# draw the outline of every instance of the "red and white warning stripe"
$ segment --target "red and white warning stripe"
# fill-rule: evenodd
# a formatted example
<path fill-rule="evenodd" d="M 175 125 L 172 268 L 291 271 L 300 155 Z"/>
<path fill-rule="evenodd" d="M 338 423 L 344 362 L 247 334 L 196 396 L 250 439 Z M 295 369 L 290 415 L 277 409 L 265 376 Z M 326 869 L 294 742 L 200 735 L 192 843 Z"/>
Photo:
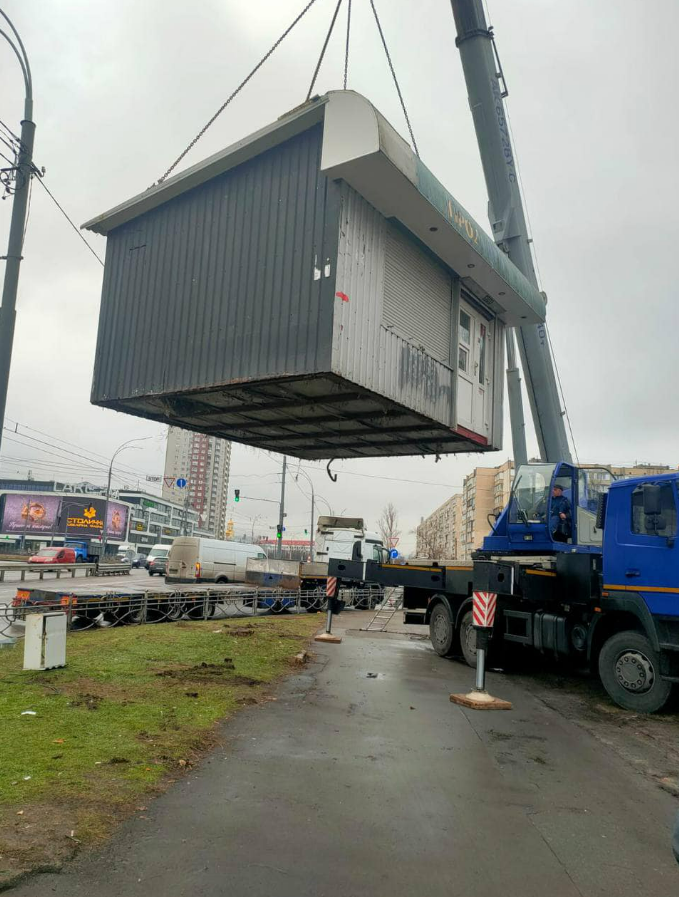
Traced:
<path fill-rule="evenodd" d="M 497 593 L 481 591 L 473 591 L 473 622 L 475 626 L 486 628 L 492 628 L 494 623 L 497 603 Z"/>
<path fill-rule="evenodd" d="M 337 578 L 329 576 L 327 579 L 326 589 L 326 593 L 327 597 L 334 597 L 337 589 Z"/>

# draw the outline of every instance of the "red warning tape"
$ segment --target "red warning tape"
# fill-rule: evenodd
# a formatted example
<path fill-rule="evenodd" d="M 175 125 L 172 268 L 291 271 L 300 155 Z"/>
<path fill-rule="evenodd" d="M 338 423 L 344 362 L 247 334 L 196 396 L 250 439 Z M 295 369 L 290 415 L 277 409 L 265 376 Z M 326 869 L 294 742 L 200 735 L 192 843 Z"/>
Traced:
<path fill-rule="evenodd" d="M 495 618 L 497 602 L 497 593 L 478 591 L 473 591 L 473 622 L 475 626 L 486 628 L 492 628 Z"/>
<path fill-rule="evenodd" d="M 337 585 L 337 577 L 328 577 L 327 579 L 326 592 L 327 597 L 334 597 L 336 591 Z"/>

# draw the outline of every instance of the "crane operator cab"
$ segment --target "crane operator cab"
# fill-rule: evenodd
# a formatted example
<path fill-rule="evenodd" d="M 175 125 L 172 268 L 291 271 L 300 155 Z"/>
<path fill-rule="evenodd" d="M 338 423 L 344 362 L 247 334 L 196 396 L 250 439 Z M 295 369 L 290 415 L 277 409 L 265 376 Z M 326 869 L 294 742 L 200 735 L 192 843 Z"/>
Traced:
<path fill-rule="evenodd" d="M 614 477 L 608 469 L 596 467 L 579 468 L 566 463 L 534 463 L 520 466 L 516 473 L 508 505 L 494 521 L 489 517 L 492 531 L 484 540 L 483 551 L 524 551 L 528 553 L 566 551 L 601 551 L 603 532 L 597 525 L 597 513 L 600 501 L 599 496 L 606 493 Z"/>

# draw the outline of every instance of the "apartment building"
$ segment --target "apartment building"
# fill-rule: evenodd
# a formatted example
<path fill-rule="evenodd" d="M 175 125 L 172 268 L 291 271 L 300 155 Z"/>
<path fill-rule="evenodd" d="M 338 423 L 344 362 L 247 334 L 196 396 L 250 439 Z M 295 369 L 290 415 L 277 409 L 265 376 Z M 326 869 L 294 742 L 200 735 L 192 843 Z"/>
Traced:
<path fill-rule="evenodd" d="M 423 518 L 416 531 L 417 538 L 416 545 L 417 556 L 435 559 L 456 559 L 459 555 L 460 546 L 462 511 L 462 497 L 459 493 L 451 497 L 425 519 Z"/>
<path fill-rule="evenodd" d="M 163 499 L 174 503 L 185 504 L 198 514 L 198 527 L 216 538 L 224 538 L 227 525 L 227 501 L 231 451 L 231 445 L 229 441 L 170 426 L 168 437 L 163 484 Z M 186 487 L 180 489 L 176 484 L 181 478 L 187 481 Z"/>

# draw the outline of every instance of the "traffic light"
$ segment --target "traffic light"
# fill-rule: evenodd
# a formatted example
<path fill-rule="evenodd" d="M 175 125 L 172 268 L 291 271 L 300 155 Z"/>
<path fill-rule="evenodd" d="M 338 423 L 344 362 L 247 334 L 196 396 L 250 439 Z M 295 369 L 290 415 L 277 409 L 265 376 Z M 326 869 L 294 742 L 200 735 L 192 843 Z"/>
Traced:
<path fill-rule="evenodd" d="M 234 500 L 236 503 L 240 501 L 240 489 L 235 489 L 235 495 Z"/>
<path fill-rule="evenodd" d="M 277 526 L 276 537 L 278 540 L 282 540 L 283 536 L 283 528 L 279 523 Z"/>
<path fill-rule="evenodd" d="M 305 527 L 304 532 L 305 533 L 303 534 L 308 535 L 308 531 Z"/>

